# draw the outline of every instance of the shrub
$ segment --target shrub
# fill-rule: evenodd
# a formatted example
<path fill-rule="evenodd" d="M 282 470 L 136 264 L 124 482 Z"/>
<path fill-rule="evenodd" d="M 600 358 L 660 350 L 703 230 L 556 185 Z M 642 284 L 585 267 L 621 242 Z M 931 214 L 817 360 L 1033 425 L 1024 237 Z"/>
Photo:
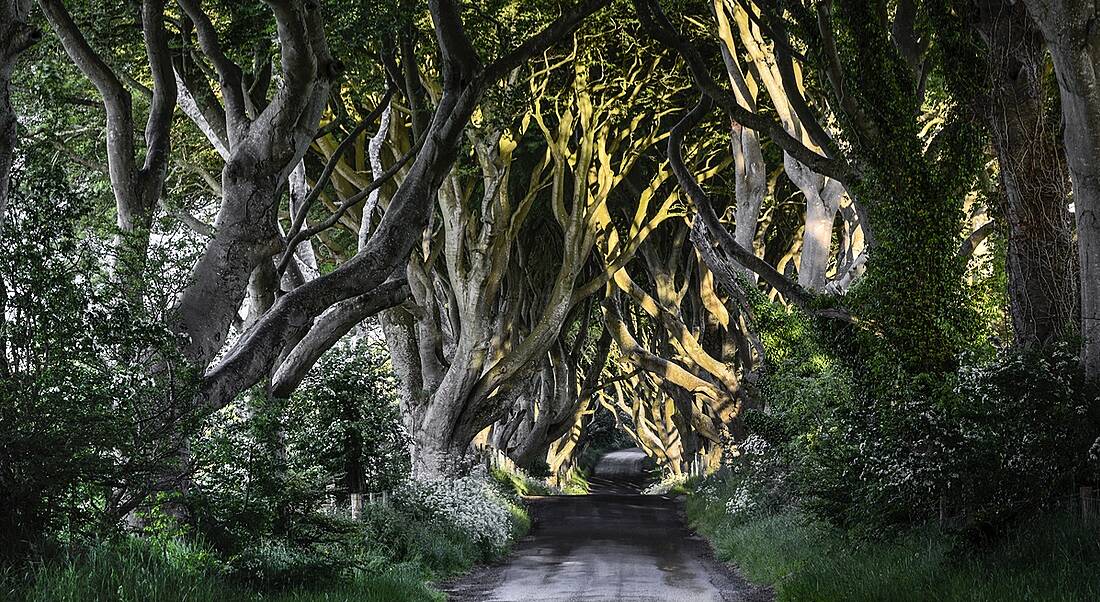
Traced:
<path fill-rule="evenodd" d="M 94 192 L 68 183 L 63 171 L 46 158 L 31 154 L 21 157 L 13 180 L 0 241 L 0 560 L 10 560 L 27 552 L 30 545 L 87 536 L 112 525 L 154 490 L 148 483 L 159 483 L 179 472 L 174 453 L 192 426 L 187 407 L 189 381 L 185 370 L 152 370 L 154 366 L 175 365 L 175 338 L 145 305 L 145 300 L 120 292 L 115 276 L 103 267 L 101 251 L 83 230 L 94 217 L 89 202 Z"/>
<path fill-rule="evenodd" d="M 491 483 L 483 468 L 477 468 L 473 474 L 464 477 L 426 481 L 408 480 L 396 493 L 396 504 L 409 510 L 412 515 L 454 526 L 465 533 L 470 539 L 477 542 L 491 553 L 500 553 L 507 549 L 515 533 L 512 508 L 516 505 Z"/>
<path fill-rule="evenodd" d="M 1073 484 L 1097 479 L 1088 454 L 1100 431 L 1096 390 L 1086 388 L 1076 357 L 1064 346 L 1036 352 L 1009 350 L 993 356 L 967 355 L 958 372 L 910 375 L 882 354 L 841 357 L 825 351 L 822 329 L 814 328 L 802 314 L 768 305 L 757 312 L 766 348 L 766 370 L 756 393 L 763 408 L 745 413 L 745 428 L 753 437 L 740 445 L 751 452 L 732 459 L 730 476 L 742 489 L 732 504 L 742 511 L 758 504 L 773 508 L 785 497 L 797 497 L 804 509 L 834 524 L 874 534 L 942 519 L 946 526 L 976 534 L 995 531 L 1071 492 Z M 750 453 L 763 443 L 771 450 L 765 455 Z"/>

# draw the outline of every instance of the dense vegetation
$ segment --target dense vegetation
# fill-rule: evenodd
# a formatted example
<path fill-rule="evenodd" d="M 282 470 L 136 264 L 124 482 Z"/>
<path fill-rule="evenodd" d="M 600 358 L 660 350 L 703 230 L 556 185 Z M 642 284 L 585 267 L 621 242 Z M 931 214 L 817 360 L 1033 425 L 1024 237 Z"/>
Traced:
<path fill-rule="evenodd" d="M 5 597 L 36 599 L 436 599 L 430 584 L 500 555 L 526 527 L 522 495 L 587 491 L 587 477 L 603 451 L 641 446 L 667 479 L 658 491 L 690 492 L 690 513 L 721 554 L 789 600 L 872 599 L 886 587 L 922 599 L 1088 599 L 1100 595 L 1086 565 L 1098 561 L 1095 517 L 1078 515 L 1100 482 L 1100 42 L 1091 0 L 518 0 L 0 1 L 0 579 Z"/>

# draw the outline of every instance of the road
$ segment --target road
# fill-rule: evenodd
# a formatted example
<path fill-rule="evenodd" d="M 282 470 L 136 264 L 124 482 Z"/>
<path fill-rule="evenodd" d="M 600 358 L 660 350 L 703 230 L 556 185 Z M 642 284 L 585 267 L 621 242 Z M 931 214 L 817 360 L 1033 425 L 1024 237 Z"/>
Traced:
<path fill-rule="evenodd" d="M 616 452 L 596 465 L 597 493 L 585 496 L 561 496 L 532 498 L 529 504 L 534 526 L 502 564 L 482 568 L 460 580 L 441 586 L 453 602 L 698 602 L 721 601 L 755 602 L 769 599 L 712 557 L 707 543 L 691 533 L 684 525 L 680 504 L 672 498 L 634 494 L 643 480 L 642 462 L 635 453 Z"/>

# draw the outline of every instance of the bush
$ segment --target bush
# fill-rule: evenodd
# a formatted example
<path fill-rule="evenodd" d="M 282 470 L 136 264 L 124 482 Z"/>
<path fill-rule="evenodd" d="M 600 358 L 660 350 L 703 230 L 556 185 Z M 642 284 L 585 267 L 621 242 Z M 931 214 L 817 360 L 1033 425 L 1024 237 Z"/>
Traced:
<path fill-rule="evenodd" d="M 390 505 L 371 505 L 365 509 L 363 517 L 368 545 L 372 550 L 392 563 L 417 562 L 437 576 L 448 575 L 468 569 L 472 564 L 497 559 L 506 552 L 512 541 L 529 528 L 529 521 L 523 508 L 512 501 L 492 483 L 484 473 L 477 471 L 473 475 L 457 479 L 424 482 L 410 481 L 395 491 Z"/>
<path fill-rule="evenodd" d="M 176 363 L 174 337 L 141 300 L 120 291 L 116 276 L 102 266 L 102 250 L 82 230 L 92 218 L 89 190 L 70 185 L 61 169 L 33 154 L 21 157 L 12 184 L 5 225 L 0 240 L 0 561 L 18 560 L 32 546 L 54 540 L 80 538 L 110 527 L 154 490 L 148 483 L 162 483 L 181 471 L 173 463 L 182 440 L 193 426 L 187 406 L 190 381 L 185 371 L 152 369 Z"/>
<path fill-rule="evenodd" d="M 879 534 L 891 529 L 905 529 L 934 519 L 973 535 L 991 533 L 1071 492 L 1075 484 L 1096 480 L 1096 468 L 1089 465 L 1089 450 L 1100 434 L 1097 394 L 1085 386 L 1076 357 L 1063 346 L 1038 352 L 1005 351 L 993 356 L 967 355 L 957 373 L 909 375 L 884 354 L 841 357 L 825 351 L 822 329 L 816 328 L 801 314 L 767 305 L 758 312 L 766 350 L 766 370 L 756 394 L 763 409 L 745 413 L 745 428 L 753 437 L 741 444 L 749 453 L 731 458 L 731 477 L 743 485 L 734 505 L 743 509 L 758 503 L 770 508 L 782 506 L 782 498 L 797 498 L 802 508 L 838 526 Z M 765 457 L 752 451 L 763 444 L 770 450 Z"/>
<path fill-rule="evenodd" d="M 408 480 L 395 494 L 395 504 L 408 510 L 412 515 L 454 526 L 491 553 L 502 553 L 507 549 L 516 533 L 513 510 L 517 505 L 502 494 L 489 479 L 483 468 L 478 467 L 471 476 L 431 481 Z"/>
<path fill-rule="evenodd" d="M 728 517 L 722 496 L 699 496 L 689 499 L 688 514 L 692 524 L 710 540 L 721 560 L 735 563 L 748 580 L 774 588 L 777 602 L 876 602 L 886 599 L 899 602 L 922 602 L 933 599 L 944 602 L 1077 601 L 1096 600 L 1100 594 L 1100 583 L 1095 578 L 1094 566 L 1100 559 L 1100 527 L 1060 513 L 1028 520 L 982 548 L 974 548 L 949 534 L 925 529 L 886 541 L 853 540 L 845 533 L 798 511 L 758 514 L 749 519 Z"/>

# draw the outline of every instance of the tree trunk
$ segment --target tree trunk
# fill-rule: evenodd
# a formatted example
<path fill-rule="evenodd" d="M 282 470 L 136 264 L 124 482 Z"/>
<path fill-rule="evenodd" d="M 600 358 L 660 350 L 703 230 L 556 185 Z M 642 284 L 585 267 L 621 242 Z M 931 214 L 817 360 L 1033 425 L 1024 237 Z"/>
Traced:
<path fill-rule="evenodd" d="M 837 181 L 813 172 L 786 153 L 784 159 L 785 169 L 788 176 L 804 195 L 806 201 L 804 227 L 798 273 L 798 284 L 808 290 L 823 291 L 826 283 L 826 273 L 831 252 L 834 220 L 839 209 L 843 188 Z"/>
<path fill-rule="evenodd" d="M 41 37 L 41 32 L 29 24 L 31 4 L 29 0 L 0 0 L 0 62 L 0 235 L 3 231 L 9 194 L 10 177 L 18 138 L 17 129 L 17 116 L 10 102 L 10 86 L 13 69 L 21 54 Z"/>
<path fill-rule="evenodd" d="M 1044 114 L 1044 105 L 1049 95 L 1045 79 L 1046 53 L 1041 34 L 1027 15 L 1024 6 L 1003 0 L 987 0 L 982 4 L 979 31 L 987 44 L 992 84 L 986 109 L 998 157 L 1004 194 L 1003 209 L 1008 228 L 1007 270 L 1009 299 L 1015 343 L 1025 347 L 1046 345 L 1073 332 L 1077 321 L 1077 266 L 1072 219 L 1068 210 L 1068 176 L 1064 150 L 1057 142 L 1057 124 L 1051 124 Z"/>
<path fill-rule="evenodd" d="M 1100 379 L 1100 159 L 1100 35 L 1097 24 L 1100 18 L 1096 4 L 1091 0 L 1026 0 L 1028 10 L 1041 29 L 1051 52 L 1060 89 L 1066 155 L 1071 177 L 1077 230 L 1080 279 L 1082 362 L 1089 379 Z"/>

